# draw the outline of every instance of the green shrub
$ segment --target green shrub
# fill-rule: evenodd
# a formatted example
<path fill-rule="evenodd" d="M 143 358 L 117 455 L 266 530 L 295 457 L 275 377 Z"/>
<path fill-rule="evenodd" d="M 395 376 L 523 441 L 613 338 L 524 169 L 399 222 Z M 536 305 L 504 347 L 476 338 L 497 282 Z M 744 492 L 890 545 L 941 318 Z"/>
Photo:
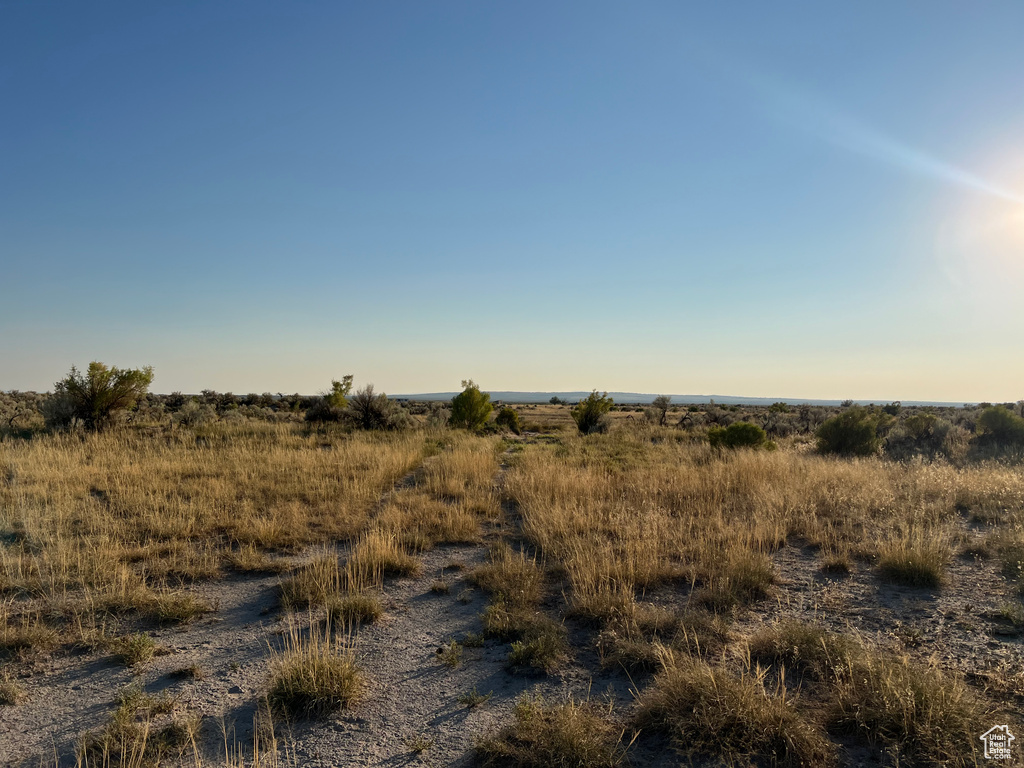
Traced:
<path fill-rule="evenodd" d="M 727 427 L 713 427 L 708 430 L 708 439 L 712 447 L 719 448 L 723 447 L 733 449 L 743 447 L 757 448 L 762 447 L 774 447 L 774 443 L 770 443 L 764 430 L 755 424 L 740 421 L 731 424 Z"/>
<path fill-rule="evenodd" d="M 451 426 L 465 428 L 471 430 L 479 430 L 485 424 L 493 409 L 489 394 L 481 392 L 478 386 L 471 380 L 464 380 L 462 384 L 465 390 L 453 399 L 450 421 Z"/>
<path fill-rule="evenodd" d="M 498 426 L 508 429 L 515 434 L 521 434 L 521 427 L 518 413 L 512 408 L 507 406 L 500 409 L 496 417 L 495 422 Z"/>
<path fill-rule="evenodd" d="M 118 369 L 95 361 L 90 363 L 87 371 L 83 376 L 74 366 L 65 378 L 55 383 L 53 398 L 48 401 L 45 413 L 50 428 L 65 428 L 78 419 L 88 430 L 98 430 L 112 424 L 117 416 L 135 407 L 139 398 L 145 395 L 153 379 L 153 368 L 149 366 L 139 369 Z"/>
<path fill-rule="evenodd" d="M 880 412 L 859 406 L 849 406 L 836 416 L 825 421 L 817 430 L 815 434 L 818 442 L 818 450 L 824 454 L 834 454 L 846 456 L 866 456 L 876 454 L 881 447 L 882 439 L 892 422 L 892 418 Z"/>
<path fill-rule="evenodd" d="M 612 398 L 607 397 L 607 393 L 599 395 L 595 389 L 588 397 L 576 404 L 571 410 L 571 414 L 581 434 L 588 434 L 607 431 L 609 422 L 605 417 L 614 404 Z"/>
<path fill-rule="evenodd" d="M 1024 448 L 1024 418 L 1019 417 L 1003 405 L 986 408 L 978 419 L 977 426 L 980 442 L 989 447 L 999 449 L 1017 449 Z"/>

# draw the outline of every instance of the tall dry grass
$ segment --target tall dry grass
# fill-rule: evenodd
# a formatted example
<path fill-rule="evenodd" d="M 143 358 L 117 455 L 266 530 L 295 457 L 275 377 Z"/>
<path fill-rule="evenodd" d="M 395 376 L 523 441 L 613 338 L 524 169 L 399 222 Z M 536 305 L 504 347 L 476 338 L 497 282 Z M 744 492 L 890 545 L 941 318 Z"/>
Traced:
<path fill-rule="evenodd" d="M 521 456 L 507 478 L 507 489 L 522 513 L 524 533 L 549 560 L 562 564 L 568 573 L 573 604 L 582 614 L 600 616 L 628 610 L 635 593 L 665 580 L 687 579 L 741 601 L 762 595 L 773 580 L 767 555 L 788 541 L 803 541 L 820 546 L 824 551 L 868 559 L 887 554 L 890 567 L 910 583 L 937 584 L 953 548 L 962 537 L 964 512 L 998 518 L 1012 528 L 1024 508 L 1024 474 L 1002 465 L 899 464 L 875 459 L 829 459 L 793 449 L 713 453 L 703 444 L 674 440 L 651 441 L 648 436 L 621 431 L 606 436 L 564 437 L 555 445 L 534 447 Z"/>
<path fill-rule="evenodd" d="M 266 552 L 293 552 L 309 544 L 349 539 L 362 531 L 382 493 L 421 462 L 427 449 L 424 433 L 311 435 L 290 424 L 245 423 L 217 426 L 198 437 L 186 429 L 170 432 L 121 431 L 82 435 L 53 435 L 0 443 L 0 561 L 0 591 L 17 598 L 40 598 L 61 610 L 96 612 L 138 609 L 169 620 L 182 613 L 187 596 L 181 591 L 192 581 L 216 577 L 225 566 L 258 561 L 265 567 Z"/>

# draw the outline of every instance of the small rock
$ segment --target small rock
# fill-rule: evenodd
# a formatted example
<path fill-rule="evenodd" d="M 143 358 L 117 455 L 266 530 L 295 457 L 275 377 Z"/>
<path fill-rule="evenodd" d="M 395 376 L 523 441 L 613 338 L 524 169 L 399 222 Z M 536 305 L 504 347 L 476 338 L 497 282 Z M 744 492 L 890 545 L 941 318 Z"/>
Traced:
<path fill-rule="evenodd" d="M 238 685 L 234 685 L 228 689 L 228 693 L 235 695 L 243 693 L 243 689 Z"/>

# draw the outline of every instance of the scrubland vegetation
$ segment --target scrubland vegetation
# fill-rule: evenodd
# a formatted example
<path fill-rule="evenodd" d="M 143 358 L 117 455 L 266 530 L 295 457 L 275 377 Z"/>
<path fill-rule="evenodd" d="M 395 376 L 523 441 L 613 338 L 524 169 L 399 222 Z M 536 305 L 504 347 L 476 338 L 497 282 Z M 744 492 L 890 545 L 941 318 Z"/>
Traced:
<path fill-rule="evenodd" d="M 206 583 L 270 573 L 287 630 L 266 645 L 271 672 L 258 698 L 267 722 L 321 721 L 372 702 L 374 669 L 360 664 L 360 633 L 389 618 L 388 589 L 398 579 L 422 579 L 432 599 L 456 601 L 444 576 L 422 572 L 421 556 L 438 547 L 480 548 L 488 554 L 462 577 L 486 596 L 478 630 L 438 648 L 433 665 L 455 670 L 477 662 L 467 649 L 500 648 L 508 674 L 533 679 L 601 679 L 629 696 L 586 688 L 559 699 L 530 696 L 508 703 L 502 726 L 480 734 L 474 759 L 495 766 L 643 765 L 666 751 L 694 764 L 814 766 L 856 764 L 866 758 L 900 766 L 973 765 L 981 760 L 979 736 L 997 722 L 1016 728 L 1024 691 L 1024 470 L 1024 424 L 1019 405 L 971 408 L 674 406 L 665 398 L 646 408 L 616 405 L 596 391 L 580 404 L 493 405 L 471 381 L 451 404 L 396 403 L 346 377 L 317 398 L 151 395 L 142 391 L 105 413 L 71 407 L 67 395 L 3 394 L 0 449 L 0 705 L 20 707 L 40 659 L 85 652 L 140 669 L 163 651 L 146 631 L 217 614 L 197 588 Z M 114 703 L 108 727 L 82 737 L 80 764 L 146 765 L 202 762 L 198 723 L 168 700 L 131 690 Z M 462 709 L 497 708 L 503 703 L 476 688 L 457 697 Z M 414 752 L 430 754 L 434 741 L 423 736 Z"/>

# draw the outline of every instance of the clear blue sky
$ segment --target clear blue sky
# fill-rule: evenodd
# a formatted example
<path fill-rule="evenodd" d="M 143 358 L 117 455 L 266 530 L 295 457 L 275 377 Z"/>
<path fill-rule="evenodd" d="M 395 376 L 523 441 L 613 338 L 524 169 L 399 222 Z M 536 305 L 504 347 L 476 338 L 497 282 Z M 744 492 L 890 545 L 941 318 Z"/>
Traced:
<path fill-rule="evenodd" d="M 1024 398 L 1024 2 L 588 3 L 387 2 L 0 3 L 0 389 L 47 389 L 74 364 L 154 365 L 154 390 L 317 391 L 347 372 L 390 393 L 450 390 L 470 376 L 487 389 L 552 390 L 591 389 L 771 396 L 996 401 Z"/>

